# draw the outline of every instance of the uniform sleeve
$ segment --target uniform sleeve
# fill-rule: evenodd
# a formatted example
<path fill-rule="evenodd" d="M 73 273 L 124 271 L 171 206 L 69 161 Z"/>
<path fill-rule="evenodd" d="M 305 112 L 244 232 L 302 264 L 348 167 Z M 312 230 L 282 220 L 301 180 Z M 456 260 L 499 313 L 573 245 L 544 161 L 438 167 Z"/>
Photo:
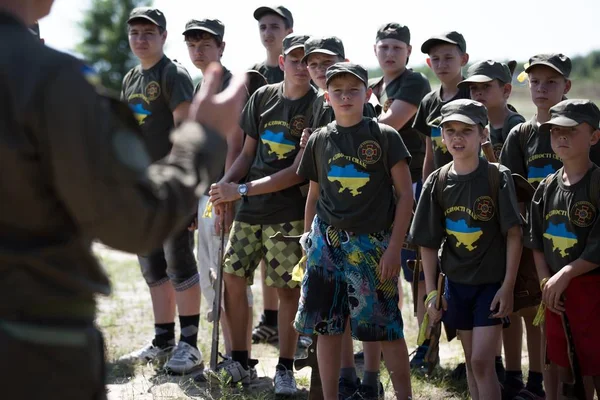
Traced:
<path fill-rule="evenodd" d="M 264 90 L 258 90 L 252 95 L 244 107 L 241 114 L 240 125 L 242 129 L 246 134 L 254 139 L 259 140 L 259 131 L 260 115 L 258 109 L 258 104 L 262 95 L 264 95 Z"/>
<path fill-rule="evenodd" d="M 428 80 L 420 74 L 414 73 L 409 75 L 391 97 L 395 100 L 401 100 L 418 107 L 425 96 L 431 89 Z"/>
<path fill-rule="evenodd" d="M 429 96 L 426 96 L 420 103 L 413 124 L 413 128 L 420 132 L 422 134 L 429 137 L 431 136 L 431 130 L 427 123 L 428 111 L 429 106 L 428 103 Z"/>
<path fill-rule="evenodd" d="M 176 68 L 169 68 L 166 83 L 169 87 L 170 98 L 169 101 L 169 107 L 173 112 L 182 102 L 191 102 L 194 94 L 194 88 L 192 79 L 186 70 L 180 66 L 176 66 Z"/>
<path fill-rule="evenodd" d="M 511 175 L 511 171 L 504 167 L 500 166 L 500 183 L 498 197 L 498 210 L 501 230 L 505 235 L 509 229 L 516 225 L 521 225 L 521 220 L 514 182 Z"/>
<path fill-rule="evenodd" d="M 377 118 L 377 113 L 375 107 L 369 101 L 367 104 L 366 102 L 363 108 L 363 115 L 364 117 L 373 118 Z"/>
<path fill-rule="evenodd" d="M 387 151 L 388 164 L 391 169 L 394 166 L 399 162 L 406 159 L 407 164 L 410 164 L 411 156 L 400 134 L 393 128 L 387 125 L 379 123 L 379 126 L 383 135 L 385 135 L 387 142 L 387 148 L 382 152 L 386 153 Z"/>
<path fill-rule="evenodd" d="M 224 157 L 226 145 L 219 135 L 204 130 L 197 123 L 185 123 L 174 133 L 178 138 L 170 156 L 160 165 L 149 166 L 150 159 L 138 134 L 136 122 L 127 106 L 117 102 L 113 103 L 98 95 L 93 87 L 89 85 L 75 65 L 71 68 L 62 68 L 41 94 L 34 123 L 44 150 L 43 159 L 47 165 L 49 178 L 53 190 L 80 231 L 91 239 L 97 238 L 111 247 L 134 253 L 145 253 L 160 246 L 173 231 L 184 227 L 197 207 L 197 199 L 194 193 L 201 177 L 207 183 L 221 172 L 211 170 L 206 166 L 215 165 Z"/>
<path fill-rule="evenodd" d="M 525 122 L 526 121 L 524 117 L 520 114 L 514 114 L 509 117 L 506 127 L 502 131 L 502 143 L 504 143 L 507 139 L 508 135 L 513 128 L 518 125 Z"/>
<path fill-rule="evenodd" d="M 439 249 L 445 234 L 445 225 L 443 217 L 443 212 L 437 199 L 435 187 L 437 181 L 438 173 L 432 173 L 424 183 L 413 220 L 410 228 L 408 241 L 415 245 L 428 248 Z"/>
<path fill-rule="evenodd" d="M 297 173 L 302 178 L 318 183 L 319 181 L 317 162 L 322 162 L 316 156 L 318 153 L 318 146 L 317 135 L 319 134 L 320 130 L 315 132 L 310 136 L 304 151 Z"/>
<path fill-rule="evenodd" d="M 501 151 L 499 162 L 511 171 L 524 177 L 527 178 L 526 166 L 525 161 L 525 156 L 522 151 L 519 137 L 521 124 L 519 124 L 512 129 L 508 135 Z"/>
<path fill-rule="evenodd" d="M 525 246 L 534 250 L 543 251 L 543 234 L 544 224 L 543 220 L 544 206 L 544 198 L 543 200 L 544 189 L 546 185 L 546 181 L 544 180 L 539 185 L 535 192 L 529 208 L 527 224 L 528 230 L 527 234 L 525 236 L 524 244 Z"/>

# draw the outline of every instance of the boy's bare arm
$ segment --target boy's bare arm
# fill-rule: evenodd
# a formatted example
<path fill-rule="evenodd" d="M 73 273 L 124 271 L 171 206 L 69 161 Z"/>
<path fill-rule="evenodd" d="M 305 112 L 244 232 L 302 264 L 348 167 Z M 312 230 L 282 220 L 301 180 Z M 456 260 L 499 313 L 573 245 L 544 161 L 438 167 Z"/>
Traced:
<path fill-rule="evenodd" d="M 532 249 L 537 274 L 540 281 L 551 276 L 551 273 L 543 252 L 538 250 Z"/>
<path fill-rule="evenodd" d="M 421 257 L 425 280 L 426 292 L 427 294 L 437 289 L 438 261 L 438 249 L 429 248 L 425 247 L 420 247 Z"/>
<path fill-rule="evenodd" d="M 219 183 L 238 182 L 246 176 L 254 159 L 258 143 L 257 140 L 247 135 L 242 151 L 225 174 Z"/>
<path fill-rule="evenodd" d="M 507 258 L 506 271 L 503 286 L 507 285 L 506 287 L 514 290 L 516 280 L 523 246 L 521 225 L 517 225 L 510 228 L 507 233 Z"/>
<path fill-rule="evenodd" d="M 300 149 L 292 165 L 272 175 L 252 181 L 247 183 L 248 191 L 248 196 L 252 196 L 275 192 L 283 190 L 303 182 L 305 179 L 296 174 L 305 149 Z"/>
<path fill-rule="evenodd" d="M 425 155 L 423 167 L 422 177 L 424 183 L 434 169 L 433 154 L 432 143 L 432 139 L 428 136 L 426 136 L 426 144 Z"/>
<path fill-rule="evenodd" d="M 240 127 L 236 127 L 238 128 L 227 137 L 227 152 L 225 164 L 225 170 L 226 172 L 230 169 L 241 153 L 243 149 L 244 143 L 244 132 Z"/>
<path fill-rule="evenodd" d="M 316 206 L 319 196 L 319 192 L 320 188 L 318 183 L 310 180 L 310 185 L 305 207 L 304 232 L 309 232 L 314 218 L 316 214 Z"/>
<path fill-rule="evenodd" d="M 399 130 L 417 113 L 418 107 L 405 101 L 401 100 L 394 100 L 387 111 L 378 118 L 379 122 L 386 124 L 392 127 L 397 130 Z"/>

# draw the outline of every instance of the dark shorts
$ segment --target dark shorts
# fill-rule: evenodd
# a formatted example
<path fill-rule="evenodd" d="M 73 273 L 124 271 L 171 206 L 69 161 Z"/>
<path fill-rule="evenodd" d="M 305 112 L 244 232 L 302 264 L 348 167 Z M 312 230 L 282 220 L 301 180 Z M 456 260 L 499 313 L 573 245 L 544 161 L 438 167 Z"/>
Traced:
<path fill-rule="evenodd" d="M 404 279 L 409 282 L 413 282 L 413 270 L 407 266 L 407 260 L 415 260 L 417 256 L 416 251 L 402 249 L 401 254 L 401 262 Z M 419 199 L 421 194 L 422 186 L 422 181 L 420 180 L 414 183 L 414 192 L 415 204 Z M 424 281 L 424 273 L 422 270 L 419 275 L 419 281 Z"/>
<path fill-rule="evenodd" d="M 302 283 L 301 297 L 294 325 L 295 329 L 302 334 L 339 335 L 343 334 L 346 322 L 349 317 L 353 336 L 360 341 L 391 341 L 403 338 L 403 321 L 399 308 L 398 277 L 382 281 L 379 274 L 378 263 L 389 242 L 389 232 L 371 234 L 353 235 L 328 226 L 316 216 L 309 237 L 309 248 L 307 252 L 307 267 Z"/>
<path fill-rule="evenodd" d="M 443 315 L 443 322 L 449 327 L 460 330 L 471 330 L 475 327 L 495 326 L 508 323 L 508 319 L 491 318 L 490 306 L 497 292 L 501 288 L 501 283 L 474 285 L 467 285 L 454 282 L 446 279 L 445 298 L 447 302 L 448 308 Z"/>
<path fill-rule="evenodd" d="M 583 376 L 600 376 L 600 342 L 597 337 L 600 330 L 600 297 L 597 293 L 600 289 L 600 275 L 580 276 L 572 279 L 564 293 L 566 314 L 568 319 L 575 348 Z M 569 367 L 567 341 L 562 322 L 561 316 L 546 310 L 546 324 L 547 350 L 548 358 L 554 363 L 563 367 Z"/>
<path fill-rule="evenodd" d="M 104 350 L 101 333 L 91 325 L 84 327 L 50 327 L 0 321 L 0 375 L 2 383 L 2 399 L 90 400 L 106 400 L 105 379 Z"/>
<path fill-rule="evenodd" d="M 140 264 L 143 276 L 147 284 L 151 287 L 158 286 L 165 283 L 170 280 L 177 291 L 182 291 L 188 289 L 194 285 L 199 283 L 199 277 L 195 257 L 193 252 L 194 242 L 194 233 L 186 229 L 177 233 L 166 241 L 163 247 L 154 251 L 148 255 L 138 255 L 138 259 Z"/>

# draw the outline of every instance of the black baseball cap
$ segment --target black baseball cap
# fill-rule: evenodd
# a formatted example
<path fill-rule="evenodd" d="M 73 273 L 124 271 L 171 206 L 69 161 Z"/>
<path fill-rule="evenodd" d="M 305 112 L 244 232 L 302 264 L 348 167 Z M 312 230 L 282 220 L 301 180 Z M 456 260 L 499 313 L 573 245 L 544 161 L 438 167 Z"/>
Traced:
<path fill-rule="evenodd" d="M 309 35 L 301 35 L 293 33 L 287 35 L 283 40 L 283 48 L 282 50 L 284 55 L 288 54 L 292 51 L 298 48 L 304 48 L 305 42 L 309 39 Z"/>
<path fill-rule="evenodd" d="M 368 72 L 365 68 L 360 65 L 349 62 L 339 62 L 329 67 L 326 72 L 326 84 L 328 85 L 330 82 L 336 75 L 348 73 L 353 75 L 360 80 L 368 87 Z"/>
<path fill-rule="evenodd" d="M 548 132 L 553 125 L 564 127 L 573 127 L 583 123 L 588 123 L 596 130 L 600 129 L 600 110 L 597 105 L 589 100 L 577 99 L 569 99 L 562 101 L 550 108 L 549 112 L 550 116 L 550 120 L 540 125 L 540 132 Z"/>
<path fill-rule="evenodd" d="M 278 15 L 287 21 L 290 27 L 293 27 L 294 23 L 292 14 L 290 10 L 283 6 L 276 6 L 272 7 L 268 6 L 264 6 L 257 8 L 254 12 L 253 16 L 257 21 L 261 19 L 264 15 L 269 13 Z"/>
<path fill-rule="evenodd" d="M 569 76 L 571 71 L 572 65 L 570 58 L 561 53 L 554 53 L 552 54 L 539 54 L 534 56 L 529 59 L 529 64 L 525 70 L 527 74 L 534 66 L 543 65 L 551 68 L 558 72 L 567 79 Z"/>
<path fill-rule="evenodd" d="M 160 27 L 166 30 L 167 24 L 165 16 L 160 10 L 154 8 L 148 7 L 139 7 L 132 10 L 127 21 L 129 23 L 136 19 L 143 19 L 147 20 Z"/>
<path fill-rule="evenodd" d="M 185 35 L 194 31 L 201 31 L 206 32 L 213 35 L 217 37 L 222 41 L 224 37 L 225 30 L 225 26 L 220 20 L 216 19 L 203 19 L 201 20 L 191 20 L 186 23 L 185 30 L 182 35 Z"/>
<path fill-rule="evenodd" d="M 378 30 L 376 36 L 376 42 L 380 42 L 378 41 L 389 38 L 398 40 L 410 45 L 410 31 L 408 27 L 404 25 L 397 23 L 393 22 L 382 25 Z"/>
<path fill-rule="evenodd" d="M 480 125 L 484 127 L 488 125 L 488 116 L 486 107 L 482 103 L 468 99 L 458 99 L 448 103 L 441 108 L 441 118 L 440 126 L 447 122 L 456 121 L 471 125 Z"/>
<path fill-rule="evenodd" d="M 331 55 L 338 56 L 345 59 L 345 53 L 343 44 L 341 40 L 337 37 L 333 36 L 327 37 L 311 37 L 305 42 L 304 47 L 305 51 L 305 55 L 302 60 L 304 62 L 306 61 L 309 55 L 316 53 L 321 53 Z"/>
<path fill-rule="evenodd" d="M 503 83 L 511 83 L 512 79 L 512 75 L 507 64 L 502 63 L 491 60 L 483 61 L 474 64 L 468 69 L 467 78 L 459 83 L 458 86 L 466 86 L 470 83 L 479 83 L 488 82 L 497 79 Z"/>
<path fill-rule="evenodd" d="M 451 31 L 435 36 L 431 37 L 422 44 L 421 49 L 422 53 L 428 54 L 434 46 L 439 44 L 446 43 L 456 45 L 464 53 L 466 53 L 466 42 L 462 34 L 455 31 Z"/>

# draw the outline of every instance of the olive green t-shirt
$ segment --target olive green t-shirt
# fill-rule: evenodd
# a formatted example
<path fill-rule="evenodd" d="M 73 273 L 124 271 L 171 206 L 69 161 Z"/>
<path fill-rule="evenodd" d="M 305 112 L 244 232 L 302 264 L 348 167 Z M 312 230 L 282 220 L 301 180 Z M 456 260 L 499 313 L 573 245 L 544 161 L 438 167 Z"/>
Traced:
<path fill-rule="evenodd" d="M 566 185 L 562 178 L 563 172 L 562 168 L 539 184 L 531 203 L 529 215 L 529 236 L 525 242 L 526 246 L 543 253 L 552 273 L 557 273 L 565 266 L 579 258 L 595 264 L 600 264 L 600 224 L 598 216 L 599 199 L 590 199 L 591 192 L 592 178 L 596 178 L 595 186 L 600 185 L 600 181 L 598 173 L 593 176 L 593 171 L 599 168 L 594 165 L 580 181 L 572 185 Z M 600 269 L 596 268 L 587 274 L 600 274 Z"/>
<path fill-rule="evenodd" d="M 416 245 L 433 249 L 438 249 L 442 246 L 441 268 L 450 280 L 457 283 L 473 285 L 501 282 L 505 278 L 506 264 L 506 234 L 511 227 L 521 224 L 514 184 L 509 170 L 500 164 L 499 190 L 496 197 L 498 204 L 494 204 L 488 174 L 488 162 L 481 157 L 479 167 L 473 172 L 466 175 L 458 175 L 450 171 L 443 189 L 443 199 L 438 199 L 436 184 L 440 170 L 433 171 L 424 184 L 410 230 L 409 241 Z"/>
<path fill-rule="evenodd" d="M 143 70 L 140 64 L 128 72 L 124 78 L 121 96 L 121 100 L 127 103 L 132 110 L 140 126 L 145 139 L 147 148 L 153 161 L 161 159 L 168 154 L 172 146 L 169 137 L 170 132 L 174 127 L 173 112 L 182 102 L 192 102 L 194 89 L 192 80 L 184 67 L 171 61 L 168 57 L 164 56 L 158 63 L 148 70 Z"/>
<path fill-rule="evenodd" d="M 284 79 L 284 73 L 279 66 L 267 66 L 265 61 L 253 65 L 250 69 L 260 72 L 267 80 L 267 84 L 273 84 L 282 82 Z"/>
<path fill-rule="evenodd" d="M 331 122 L 335 120 L 335 115 L 332 107 L 327 102 L 325 98 L 324 92 L 320 92 L 317 98 L 313 104 L 313 118 L 312 128 L 315 129 L 325 126 Z M 366 103 L 363 108 L 363 116 L 370 118 L 375 118 L 376 114 L 375 109 L 372 104 Z"/>
<path fill-rule="evenodd" d="M 334 121 L 314 132 L 309 139 L 297 174 L 319 184 L 319 197 L 316 207 L 317 216 L 325 222 L 337 228 L 360 234 L 373 233 L 389 229 L 394 220 L 395 206 L 390 168 L 402 160 L 410 161 L 410 155 L 398 132 L 385 124 L 380 124 L 375 120 L 364 117 L 360 123 L 351 127 L 341 127 Z"/>
<path fill-rule="evenodd" d="M 442 88 L 431 92 L 426 95 L 421 102 L 412 127 L 424 135 L 430 137 L 432 142 L 434 169 L 438 169 L 452 160 L 452 156 L 449 152 L 446 146 L 442 141 L 441 129 L 436 121 L 441 115 L 441 109 L 445 104 L 458 99 L 470 99 L 470 92 L 468 88 L 461 87 L 455 96 L 451 99 L 447 101 L 442 101 Z"/>
<path fill-rule="evenodd" d="M 497 160 L 499 160 L 502 148 L 511 130 L 517 125 L 526 121 L 522 115 L 515 112 L 511 112 L 507 117 L 502 127 L 498 128 L 495 128 L 490 125 L 489 128 L 490 138 L 494 151 Z"/>
<path fill-rule="evenodd" d="M 378 80 L 370 82 L 370 87 L 374 89 L 374 93 L 376 94 L 381 105 L 381 114 L 385 114 L 394 100 L 401 100 L 418 107 L 423 99 L 431 89 L 429 82 L 423 74 L 406 69 L 402 74 L 387 85 L 384 91 L 379 90 L 383 82 L 383 77 Z M 414 115 L 405 125 L 398 130 L 412 157 L 410 168 L 412 181 L 417 183 L 422 177 L 422 170 L 425 153 L 425 138 L 413 127 Z"/>
<path fill-rule="evenodd" d="M 312 85 L 302 98 L 295 100 L 286 99 L 283 95 L 283 83 L 262 86 L 253 94 L 242 111 L 241 127 L 246 134 L 257 141 L 257 147 L 254 159 L 245 181 L 251 181 L 272 175 L 291 166 L 300 148 L 299 144 L 303 129 L 310 126 L 311 121 L 307 119 L 311 112 L 313 102 L 317 94 Z M 300 190 L 301 183 L 281 191 L 255 196 L 248 196 L 247 200 L 242 202 L 235 220 L 253 224 L 276 224 L 293 221 L 302 220 L 304 216 L 305 199 Z"/>

